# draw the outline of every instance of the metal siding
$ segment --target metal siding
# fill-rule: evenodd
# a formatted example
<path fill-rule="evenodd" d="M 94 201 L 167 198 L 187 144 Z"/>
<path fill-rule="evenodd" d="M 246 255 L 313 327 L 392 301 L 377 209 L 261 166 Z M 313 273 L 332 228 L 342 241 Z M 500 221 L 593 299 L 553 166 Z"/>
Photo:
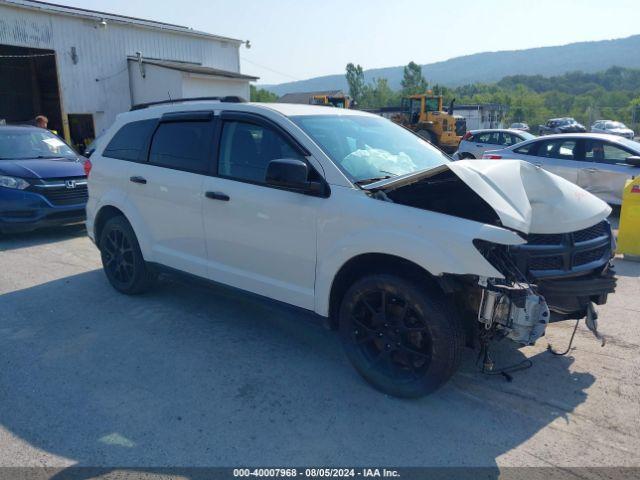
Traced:
<path fill-rule="evenodd" d="M 0 4 L 0 43 L 25 47 L 53 49 L 56 53 L 62 100 L 63 113 L 90 113 L 94 115 L 97 135 L 112 123 L 117 113 L 128 110 L 131 104 L 127 56 L 134 56 L 138 50 L 146 57 L 199 63 L 209 67 L 239 72 L 239 48 L 231 42 L 226 42 L 226 47 L 222 46 L 223 41 L 212 38 L 200 37 L 134 25 L 108 21 L 107 28 L 100 28 L 97 21 L 76 17 L 47 13 Z M 71 56 L 71 46 L 77 47 L 78 63 L 74 65 Z"/>

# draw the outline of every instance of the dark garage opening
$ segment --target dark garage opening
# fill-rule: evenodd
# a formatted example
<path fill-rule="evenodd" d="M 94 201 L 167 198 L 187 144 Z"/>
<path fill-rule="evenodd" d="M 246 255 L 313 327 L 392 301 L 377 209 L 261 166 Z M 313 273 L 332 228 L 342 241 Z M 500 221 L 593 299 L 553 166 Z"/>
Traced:
<path fill-rule="evenodd" d="M 48 129 L 57 131 L 58 135 L 63 136 L 63 129 L 55 54 L 52 50 L 28 48 L 0 44 L 0 121 L 4 120 L 8 124 L 19 124 L 32 123 L 36 115 L 45 115 L 49 120 Z"/>

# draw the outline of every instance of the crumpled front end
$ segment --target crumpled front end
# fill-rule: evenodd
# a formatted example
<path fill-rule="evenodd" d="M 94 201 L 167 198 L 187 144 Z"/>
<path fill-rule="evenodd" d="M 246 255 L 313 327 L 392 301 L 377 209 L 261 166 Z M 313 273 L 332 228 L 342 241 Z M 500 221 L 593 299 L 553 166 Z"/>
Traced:
<path fill-rule="evenodd" d="M 611 228 L 606 219 L 612 210 L 604 202 L 572 183 L 524 161 L 460 161 L 411 177 L 391 180 L 372 186 L 371 191 L 389 201 L 500 227 L 518 234 L 523 243 L 506 245 L 489 238 L 475 238 L 474 246 L 502 277 L 491 278 L 471 275 L 450 278 L 447 287 L 449 291 L 459 295 L 456 301 L 462 308 L 476 317 L 485 331 L 504 336 L 524 345 L 530 345 L 543 335 L 549 322 L 573 318 L 590 317 L 590 326 L 597 331 L 593 306 L 606 303 L 607 295 L 615 290 L 616 280 L 610 262 L 616 248 Z"/>

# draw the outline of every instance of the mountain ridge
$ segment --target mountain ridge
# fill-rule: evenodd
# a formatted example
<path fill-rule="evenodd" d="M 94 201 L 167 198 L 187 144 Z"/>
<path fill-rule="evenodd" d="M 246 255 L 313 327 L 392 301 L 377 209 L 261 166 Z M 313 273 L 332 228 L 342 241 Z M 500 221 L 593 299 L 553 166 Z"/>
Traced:
<path fill-rule="evenodd" d="M 506 76 L 519 75 L 534 75 L 553 76 L 575 71 L 591 73 L 615 66 L 630 68 L 640 68 L 640 34 L 618 39 L 577 42 L 559 46 L 538 47 L 527 49 L 480 52 L 422 65 L 423 74 L 431 85 L 438 84 L 454 87 L 474 83 L 494 83 Z M 298 81 L 258 86 L 281 96 L 286 93 L 296 92 L 340 89 L 346 91 L 349 87 L 343 74 L 331 74 Z M 393 66 L 365 70 L 365 79 L 368 83 L 375 78 L 387 78 L 392 89 L 399 90 L 403 72 L 403 66 Z"/>

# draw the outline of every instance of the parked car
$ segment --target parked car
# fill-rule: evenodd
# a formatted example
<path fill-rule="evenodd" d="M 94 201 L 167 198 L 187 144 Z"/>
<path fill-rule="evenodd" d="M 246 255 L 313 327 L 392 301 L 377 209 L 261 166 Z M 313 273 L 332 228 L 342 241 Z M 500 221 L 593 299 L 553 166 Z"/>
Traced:
<path fill-rule="evenodd" d="M 562 134 L 533 139 L 522 144 L 498 150 L 487 151 L 482 158 L 489 159 L 519 159 L 528 161 L 566 179 L 592 193 L 611 205 L 621 205 L 623 189 L 627 180 L 640 174 L 640 143 L 616 136 L 601 134 L 586 134 L 570 135 Z"/>
<path fill-rule="evenodd" d="M 265 300 L 288 305 L 304 315 L 314 315 L 338 330 L 347 355 L 359 373 L 375 387 L 393 396 L 416 397 L 434 391 L 457 370 L 464 345 L 479 342 L 487 349 L 491 340 L 508 338 L 522 345 L 532 345 L 544 332 L 549 321 L 584 317 L 615 288 L 615 278 L 609 267 L 613 241 L 607 218 L 611 210 L 604 202 L 567 181 L 524 162 L 452 161 L 425 140 L 384 118 L 356 110 L 330 109 L 311 105 L 234 103 L 184 100 L 139 109 L 119 115 L 87 163 L 89 173 L 88 234 L 99 248 L 106 276 L 115 290 L 132 295 L 149 289 L 159 271 L 183 272 L 256 294 Z"/>
<path fill-rule="evenodd" d="M 602 133 L 620 136 L 632 140 L 634 139 L 635 135 L 634 131 L 621 122 L 608 120 L 599 120 L 594 123 L 591 127 L 591 133 Z"/>
<path fill-rule="evenodd" d="M 548 120 L 545 125 L 539 125 L 539 134 L 544 135 L 566 133 L 577 133 L 586 132 L 586 128 L 571 117 L 564 118 L 557 118 Z"/>
<path fill-rule="evenodd" d="M 0 232 L 28 231 L 45 226 L 82 222 L 85 218 L 85 205 L 88 197 L 86 177 L 83 166 L 83 159 L 59 137 L 44 129 L 28 126 L 0 126 Z"/>
<path fill-rule="evenodd" d="M 523 122 L 518 122 L 511 124 L 510 128 L 512 129 L 525 131 L 528 132 L 530 131 L 530 128 L 528 124 Z"/>
<path fill-rule="evenodd" d="M 536 137 L 529 133 L 520 130 L 510 129 L 486 129 L 482 130 L 476 130 L 467 132 L 463 137 L 460 143 L 457 151 L 453 155 L 453 159 L 472 159 L 481 158 L 485 151 L 495 149 L 501 146 L 510 146 Z"/>

